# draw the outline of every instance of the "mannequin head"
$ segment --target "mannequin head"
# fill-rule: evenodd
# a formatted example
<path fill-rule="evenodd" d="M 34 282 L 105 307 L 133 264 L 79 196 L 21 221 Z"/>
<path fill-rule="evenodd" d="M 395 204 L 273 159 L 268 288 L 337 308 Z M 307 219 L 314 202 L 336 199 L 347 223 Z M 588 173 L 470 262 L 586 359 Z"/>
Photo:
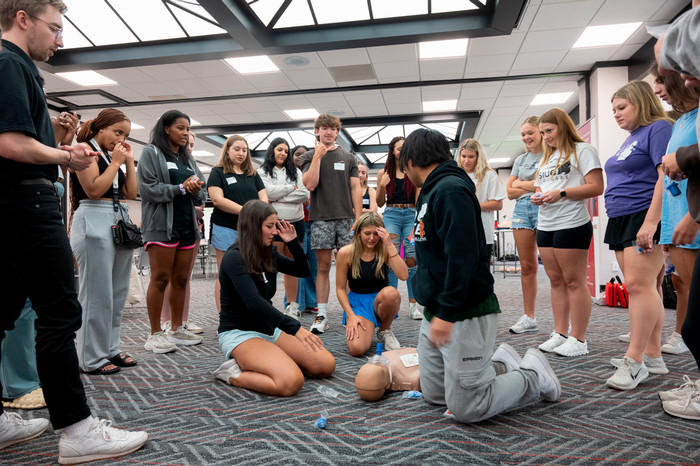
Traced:
<path fill-rule="evenodd" d="M 355 379 L 355 387 L 360 398 L 366 401 L 376 401 L 383 397 L 386 390 L 390 385 L 391 381 L 388 367 L 369 363 L 362 366 L 358 372 Z"/>

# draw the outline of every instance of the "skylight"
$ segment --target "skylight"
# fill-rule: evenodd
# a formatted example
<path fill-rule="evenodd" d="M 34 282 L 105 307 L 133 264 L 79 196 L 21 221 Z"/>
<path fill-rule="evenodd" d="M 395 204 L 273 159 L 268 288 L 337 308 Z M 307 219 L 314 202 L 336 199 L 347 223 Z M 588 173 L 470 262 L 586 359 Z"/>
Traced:
<path fill-rule="evenodd" d="M 404 16 L 423 15 L 428 13 L 428 5 L 426 0 L 371 0 L 372 14 L 375 19 L 399 17 Z"/>
<path fill-rule="evenodd" d="M 639 27 L 643 23 L 639 22 L 632 23 L 616 24 L 611 25 L 593 26 L 587 27 L 572 47 L 575 48 L 596 47 L 618 45 L 623 44 Z"/>
<path fill-rule="evenodd" d="M 313 7 L 318 24 L 326 24 L 351 21 L 369 20 L 370 17 L 368 5 L 366 0 L 346 0 L 340 1 L 318 0 L 310 0 Z"/>
<path fill-rule="evenodd" d="M 110 3 L 120 16 L 125 21 L 138 37 L 141 41 L 160 40 L 186 37 L 185 33 L 172 16 L 161 0 L 118 0 L 120 1 Z M 152 21 L 155 18 L 159 18 L 157 22 Z"/>

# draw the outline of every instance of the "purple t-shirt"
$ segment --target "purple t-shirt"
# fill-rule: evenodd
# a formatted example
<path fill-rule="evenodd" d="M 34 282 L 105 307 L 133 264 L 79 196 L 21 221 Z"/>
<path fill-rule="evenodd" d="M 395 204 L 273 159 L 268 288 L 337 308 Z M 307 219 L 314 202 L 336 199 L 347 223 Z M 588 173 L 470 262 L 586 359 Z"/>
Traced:
<path fill-rule="evenodd" d="M 606 209 L 608 217 L 613 218 L 642 211 L 650 206 L 658 176 L 657 167 L 665 154 L 672 131 L 672 124 L 666 121 L 658 120 L 647 126 L 640 127 L 631 132 L 615 155 L 607 160 L 605 164 L 605 170 L 607 177 L 606 189 L 604 195 Z"/>

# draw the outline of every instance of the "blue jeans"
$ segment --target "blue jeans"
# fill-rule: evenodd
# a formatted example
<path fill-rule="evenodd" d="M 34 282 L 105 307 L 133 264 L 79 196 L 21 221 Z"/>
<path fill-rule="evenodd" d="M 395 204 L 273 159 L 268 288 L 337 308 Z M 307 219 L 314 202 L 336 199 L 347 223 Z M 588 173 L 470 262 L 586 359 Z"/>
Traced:
<path fill-rule="evenodd" d="M 0 187 L 0 215 L 12 223 L 12 227 L 0 228 L 0 244 L 7 245 L 0 257 L 0 294 L 3 298 L 3 306 L 0 315 L 0 339 L 4 338 L 6 330 L 11 330 L 29 298 L 38 316 L 35 324 L 37 369 L 49 411 L 50 419 L 54 429 L 60 429 L 87 418 L 90 413 L 79 372 L 74 333 L 81 327 L 81 307 L 78 301 L 73 274 L 73 257 L 60 209 L 59 200 L 54 187 L 42 185 Z"/>
<path fill-rule="evenodd" d="M 15 322 L 15 329 L 5 332 L 5 338 L 1 344 L 2 352 L 4 356 L 0 364 L 0 380 L 2 384 L 3 398 L 16 399 L 33 391 L 40 387 L 40 383 L 36 363 L 36 357 L 35 342 L 36 332 L 34 325 L 37 316 L 28 298 L 20 316 Z"/>
<path fill-rule="evenodd" d="M 315 280 L 317 272 L 317 260 L 314 250 L 310 247 L 311 227 L 311 223 L 306 221 L 305 226 L 305 237 L 304 235 L 303 249 L 306 254 L 308 263 L 310 270 L 310 275 L 307 277 L 299 279 L 297 299 L 301 310 L 302 310 L 308 307 L 313 308 L 317 307 L 317 302 Z"/>
<path fill-rule="evenodd" d="M 412 231 L 415 215 L 415 209 L 409 208 L 403 208 L 387 207 L 383 214 L 383 220 L 387 231 L 391 234 L 397 235 L 392 241 L 398 252 L 403 241 L 403 256 L 405 261 L 409 258 L 415 259 L 415 247 L 409 239 Z M 407 282 L 408 295 L 409 299 L 414 299 L 411 281 L 416 272 L 416 266 L 408 267 L 409 275 Z M 389 268 L 389 285 L 397 288 L 398 284 L 398 279 L 391 268 Z"/>

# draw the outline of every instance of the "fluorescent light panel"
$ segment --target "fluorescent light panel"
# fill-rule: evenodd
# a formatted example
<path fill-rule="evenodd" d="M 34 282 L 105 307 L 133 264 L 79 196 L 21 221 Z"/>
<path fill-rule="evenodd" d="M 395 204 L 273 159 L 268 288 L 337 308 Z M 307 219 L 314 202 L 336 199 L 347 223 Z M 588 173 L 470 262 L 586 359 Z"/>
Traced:
<path fill-rule="evenodd" d="M 452 111 L 456 110 L 457 104 L 457 99 L 453 100 L 429 101 L 423 101 L 423 112 L 448 111 Z"/>
<path fill-rule="evenodd" d="M 260 55 L 262 56 L 241 57 L 224 59 L 228 64 L 241 74 L 267 73 L 279 71 L 279 69 L 271 60 L 267 55 Z"/>
<path fill-rule="evenodd" d="M 564 92 L 560 93 L 545 93 L 536 95 L 534 99 L 530 102 L 530 106 L 561 104 L 566 102 L 573 94 L 573 92 Z"/>
<path fill-rule="evenodd" d="M 284 113 L 288 115 L 291 118 L 295 120 L 300 120 L 315 119 L 319 114 L 317 110 L 313 108 L 306 109 L 296 109 L 284 110 Z"/>
<path fill-rule="evenodd" d="M 466 56 L 467 52 L 468 39 L 461 39 L 421 42 L 419 44 L 419 52 L 420 59 L 449 58 Z"/>
<path fill-rule="evenodd" d="M 87 71 L 65 72 L 56 73 L 56 75 L 79 85 L 84 86 L 116 85 L 118 83 L 92 70 L 85 70 Z"/>
<path fill-rule="evenodd" d="M 599 47 L 617 45 L 623 44 L 639 27 L 643 23 L 639 22 L 632 23 L 616 24 L 611 25 L 591 26 L 587 27 L 573 46 L 574 48 Z"/>

